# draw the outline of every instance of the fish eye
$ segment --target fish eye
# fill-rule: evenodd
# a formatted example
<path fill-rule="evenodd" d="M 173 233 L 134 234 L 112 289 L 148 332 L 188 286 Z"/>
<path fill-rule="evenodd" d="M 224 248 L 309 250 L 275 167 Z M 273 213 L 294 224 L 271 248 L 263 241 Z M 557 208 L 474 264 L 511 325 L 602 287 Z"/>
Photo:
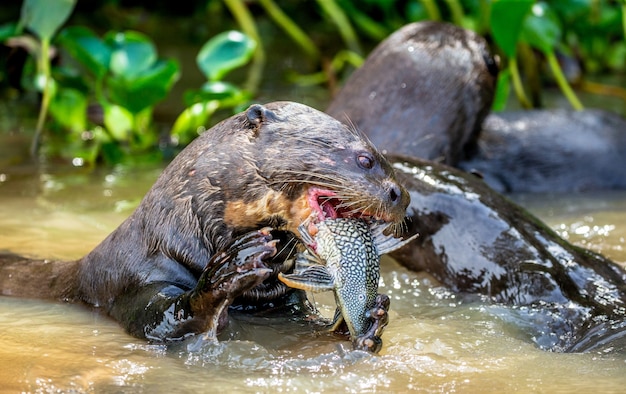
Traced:
<path fill-rule="evenodd" d="M 357 163 L 361 168 L 366 169 L 370 169 L 374 167 L 375 160 L 371 154 L 367 152 L 363 152 L 363 153 L 358 154 L 356 159 Z"/>

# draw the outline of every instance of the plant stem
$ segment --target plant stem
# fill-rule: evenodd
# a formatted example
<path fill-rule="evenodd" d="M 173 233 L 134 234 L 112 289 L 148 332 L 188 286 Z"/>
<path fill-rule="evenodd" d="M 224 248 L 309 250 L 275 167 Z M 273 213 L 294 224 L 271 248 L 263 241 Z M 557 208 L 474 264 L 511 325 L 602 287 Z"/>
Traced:
<path fill-rule="evenodd" d="M 463 26 L 463 22 L 464 14 L 462 7 L 458 0 L 445 0 L 445 1 L 449 8 L 451 13 L 451 18 L 453 23 L 458 26 Z"/>
<path fill-rule="evenodd" d="M 50 77 L 49 51 L 50 45 L 50 40 L 44 37 L 41 41 L 41 47 L 38 60 L 38 72 L 41 78 L 43 78 L 44 84 L 42 91 L 42 99 L 35 132 L 31 146 L 31 155 L 35 158 L 38 152 L 48 109 L 52 93 L 50 89 L 51 85 Z"/>
<path fill-rule="evenodd" d="M 515 93 L 522 107 L 527 109 L 531 108 L 531 104 L 526 96 L 522 85 L 520 76 L 517 64 L 517 59 L 512 57 L 509 61 L 509 69 L 511 76 Z"/>
<path fill-rule="evenodd" d="M 624 32 L 624 38 L 626 41 L 626 0 L 623 0 L 622 11 L 622 24 Z"/>
<path fill-rule="evenodd" d="M 560 88 L 574 109 L 578 110 L 582 110 L 584 108 L 582 104 L 577 97 L 569 84 L 566 79 L 563 73 L 556 57 L 553 51 L 545 53 L 549 65 Z"/>
<path fill-rule="evenodd" d="M 361 54 L 360 46 L 356 35 L 346 15 L 334 0 L 317 0 L 317 2 L 324 12 L 328 14 L 335 24 L 337 25 L 339 32 L 347 46 L 350 50 L 356 53 Z"/>
<path fill-rule="evenodd" d="M 245 34 L 254 39 L 257 43 L 257 47 L 254 54 L 250 70 L 248 75 L 248 79 L 245 85 L 247 90 L 254 95 L 258 90 L 261 81 L 265 63 L 265 53 L 261 39 L 257 29 L 254 19 L 248 9 L 244 4 L 242 0 L 224 0 L 224 2 Z"/>
<path fill-rule="evenodd" d="M 479 0 L 479 11 L 477 29 L 477 33 L 481 35 L 485 35 L 489 31 L 490 27 L 491 4 L 491 0 Z"/>
<path fill-rule="evenodd" d="M 294 23 L 292 19 L 279 8 L 273 0 L 259 0 L 259 2 L 264 8 L 268 14 L 304 51 L 311 60 L 317 61 L 320 56 L 319 50 L 312 41 L 297 24 Z"/>
<path fill-rule="evenodd" d="M 434 0 L 420 0 L 426 10 L 429 19 L 435 21 L 440 21 L 442 20 L 441 15 L 437 6 Z"/>

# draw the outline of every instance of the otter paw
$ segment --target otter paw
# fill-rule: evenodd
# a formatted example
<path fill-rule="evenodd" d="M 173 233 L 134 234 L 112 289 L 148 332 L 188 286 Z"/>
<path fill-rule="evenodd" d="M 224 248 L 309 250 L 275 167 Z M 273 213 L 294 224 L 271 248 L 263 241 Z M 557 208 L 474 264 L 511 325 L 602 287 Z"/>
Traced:
<path fill-rule="evenodd" d="M 234 242 L 227 250 L 217 254 L 212 258 L 203 273 L 198 284 L 201 293 L 208 295 L 215 301 L 219 302 L 224 299 L 232 300 L 240 295 L 245 291 L 264 281 L 273 272 L 263 263 L 276 254 L 276 241 L 272 239 L 269 229 L 265 228 L 245 234 Z"/>
<path fill-rule="evenodd" d="M 374 307 L 368 311 L 368 317 L 372 322 L 368 330 L 364 334 L 360 335 L 352 340 L 353 346 L 354 349 L 368 351 L 374 353 L 379 352 L 382 347 L 382 341 L 381 337 L 384 329 L 387 325 L 389 320 L 388 315 L 388 311 L 390 304 L 390 300 L 388 296 L 383 294 L 378 294 L 376 298 Z"/>

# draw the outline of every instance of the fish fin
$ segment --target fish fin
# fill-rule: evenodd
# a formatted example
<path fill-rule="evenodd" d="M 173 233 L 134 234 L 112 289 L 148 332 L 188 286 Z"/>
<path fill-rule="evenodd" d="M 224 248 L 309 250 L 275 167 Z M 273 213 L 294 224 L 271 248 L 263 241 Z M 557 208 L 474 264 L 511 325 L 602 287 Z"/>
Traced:
<path fill-rule="evenodd" d="M 392 235 L 385 235 L 383 231 L 387 228 L 382 225 L 374 225 L 371 229 L 373 238 L 377 248 L 379 255 L 387 254 L 396 250 L 404 246 L 412 241 L 417 238 L 420 234 L 415 234 L 409 238 L 403 240 Z"/>
<path fill-rule="evenodd" d="M 302 222 L 298 227 L 298 231 L 303 242 L 309 250 L 316 242 L 313 236 L 309 232 L 308 228 L 310 224 L 314 218 L 316 214 L 312 213 L 309 217 Z"/>
<path fill-rule="evenodd" d="M 313 266 L 325 265 L 325 261 L 323 260 L 317 255 L 307 250 L 298 254 L 296 258 L 296 267 L 295 271 L 299 271 L 304 268 L 308 267 Z"/>
<path fill-rule="evenodd" d="M 342 314 L 340 308 L 336 308 L 335 314 L 331 323 L 330 324 L 329 329 L 332 331 L 336 331 L 341 325 L 344 321 L 343 315 Z"/>
<path fill-rule="evenodd" d="M 280 281 L 290 287 L 315 292 L 333 291 L 334 287 L 334 279 L 328 271 L 325 266 L 317 265 L 311 265 L 301 271 L 288 274 L 279 273 L 278 277 Z"/>

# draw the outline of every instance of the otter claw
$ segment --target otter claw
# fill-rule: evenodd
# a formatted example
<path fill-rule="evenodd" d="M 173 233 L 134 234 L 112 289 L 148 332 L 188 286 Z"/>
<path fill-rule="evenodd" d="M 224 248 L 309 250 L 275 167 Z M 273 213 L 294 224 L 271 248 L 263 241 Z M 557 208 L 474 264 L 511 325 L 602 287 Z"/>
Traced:
<path fill-rule="evenodd" d="M 198 284 L 200 289 L 207 301 L 219 301 L 225 299 L 232 300 L 244 292 L 260 283 L 270 275 L 272 270 L 265 266 L 264 262 L 276 254 L 277 250 L 276 245 L 277 241 L 273 240 L 268 230 L 264 229 L 243 235 L 227 250 L 214 256 L 207 266 Z"/>

